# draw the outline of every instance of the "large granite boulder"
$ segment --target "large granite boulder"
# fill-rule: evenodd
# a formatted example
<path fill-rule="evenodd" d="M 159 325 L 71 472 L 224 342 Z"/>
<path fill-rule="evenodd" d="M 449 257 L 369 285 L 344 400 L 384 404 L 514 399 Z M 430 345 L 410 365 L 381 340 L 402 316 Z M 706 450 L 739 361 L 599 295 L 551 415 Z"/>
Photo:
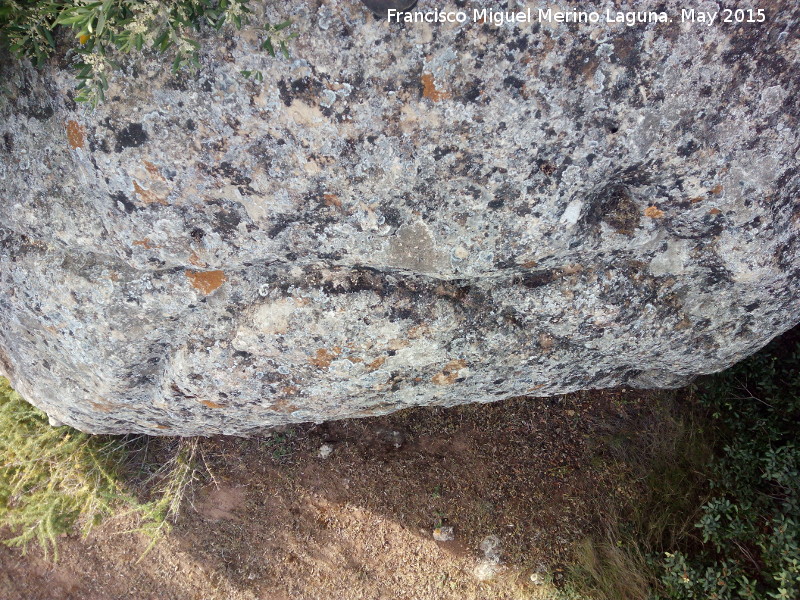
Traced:
<path fill-rule="evenodd" d="M 607 386 L 671 387 L 739 361 L 800 320 L 799 61 L 796 2 L 773 3 L 761 24 L 681 23 L 682 2 L 665 2 L 671 23 L 475 23 L 472 9 L 498 6 L 495 2 L 458 2 L 471 15 L 468 23 L 392 24 L 376 18 L 355 0 L 272 3 L 243 31 L 204 34 L 203 66 L 195 73 L 170 74 L 168 58 L 140 56 L 126 62 L 96 112 L 74 104 L 68 54 L 40 71 L 4 60 L 0 106 L 0 369 L 23 395 L 54 418 L 86 431 L 164 434 L 247 434 L 271 425 L 380 414 L 415 405 L 484 402 L 520 395 L 544 396 Z M 256 25 L 290 16 L 297 23 L 290 61 L 266 55 Z M 263 83 L 239 74 L 260 69 Z M 439 4 L 422 0 L 420 11 Z"/>

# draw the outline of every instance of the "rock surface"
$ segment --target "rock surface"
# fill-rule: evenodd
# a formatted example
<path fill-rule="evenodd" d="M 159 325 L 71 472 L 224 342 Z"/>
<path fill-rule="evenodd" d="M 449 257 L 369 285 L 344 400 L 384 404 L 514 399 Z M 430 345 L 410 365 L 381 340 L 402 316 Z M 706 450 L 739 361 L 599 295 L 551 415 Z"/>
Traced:
<path fill-rule="evenodd" d="M 165 57 L 125 61 L 103 104 L 92 114 L 70 100 L 74 78 L 66 57 L 41 72 L 3 62 L 0 108 L 0 368 L 24 396 L 58 420 L 86 431 L 170 434 L 249 434 L 265 426 L 379 414 L 414 405 L 483 402 L 519 395 L 547 395 L 610 386 L 676 387 L 697 374 L 723 370 L 800 320 L 799 63 L 798 8 L 773 2 L 765 24 L 681 24 L 679 3 L 665 3 L 673 23 L 645 24 L 390 24 L 373 18 L 358 1 L 272 3 L 248 30 L 205 36 L 201 70 L 172 75 Z M 288 16 L 297 24 L 291 60 L 273 59 L 260 50 L 256 25 Z M 242 77 L 244 69 L 263 72 L 263 84 Z M 464 10 L 496 6 L 495 2 L 466 2 Z"/>

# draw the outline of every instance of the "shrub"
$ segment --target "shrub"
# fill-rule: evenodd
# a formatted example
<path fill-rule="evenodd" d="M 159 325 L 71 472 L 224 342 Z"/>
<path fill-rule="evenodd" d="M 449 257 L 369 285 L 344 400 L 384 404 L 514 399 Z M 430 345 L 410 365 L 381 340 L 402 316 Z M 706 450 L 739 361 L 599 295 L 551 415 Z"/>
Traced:
<path fill-rule="evenodd" d="M 604 509 L 598 519 L 596 534 L 578 544 L 569 575 L 570 582 L 585 596 L 594 600 L 643 600 L 663 592 L 659 575 L 664 551 L 687 547 L 700 538 L 693 535 L 693 525 L 708 494 L 707 466 L 712 454 L 710 431 L 704 427 L 706 415 L 695 406 L 691 410 L 692 394 L 664 392 L 658 395 L 657 402 L 644 409 L 620 430 L 620 424 L 611 422 L 609 435 L 603 435 L 603 429 L 594 433 L 599 439 L 599 456 L 594 459 L 613 463 L 615 470 L 623 472 L 619 486 L 625 490 L 618 498 L 598 498 Z"/>
<path fill-rule="evenodd" d="M 75 66 L 78 82 L 76 100 L 95 105 L 104 98 L 110 72 L 118 67 L 117 58 L 122 54 L 147 48 L 160 52 L 173 51 L 172 68 L 174 72 L 184 67 L 199 67 L 199 44 L 193 35 L 203 27 L 219 29 L 228 24 L 241 28 L 250 18 L 249 0 L 175 0 L 168 2 L 149 0 L 8 0 L 0 4 L 0 48 L 7 47 L 17 58 L 27 58 L 40 67 L 56 49 L 56 41 L 61 30 L 67 30 L 72 39 L 71 46 L 78 58 Z M 281 25 L 265 25 L 266 39 L 261 46 L 275 57 L 275 45 L 288 58 L 287 42 L 296 35 L 284 31 L 292 22 L 284 21 Z"/>
<path fill-rule="evenodd" d="M 710 482 L 713 496 L 702 506 L 702 515 L 696 525 L 702 536 L 702 546 L 692 551 L 676 551 L 666 556 L 663 580 L 670 597 L 683 600 L 698 598 L 791 599 L 800 597 L 800 452 L 796 444 L 800 421 L 800 344 L 796 334 L 791 334 L 744 362 L 715 377 L 707 379 L 702 385 L 701 403 L 711 411 L 714 424 L 720 435 L 720 456 L 714 463 Z"/>
<path fill-rule="evenodd" d="M 800 427 L 800 328 L 777 340 L 757 354 L 722 373 L 705 378 L 678 395 L 676 404 L 659 407 L 651 424 L 636 424 L 640 429 L 630 434 L 628 445 L 612 444 L 606 455 L 624 467 L 638 492 L 630 503 L 615 507 L 606 500 L 606 518 L 599 523 L 600 533 L 578 547 L 570 581 L 589 597 L 605 600 L 659 598 L 678 600 L 800 599 L 800 450 L 796 444 Z"/>
<path fill-rule="evenodd" d="M 4 542 L 25 549 L 32 542 L 38 542 L 46 554 L 53 549 L 57 557 L 57 536 L 71 531 L 78 525 L 85 535 L 104 518 L 114 513 L 133 513 L 138 519 L 138 528 L 152 538 L 153 544 L 169 527 L 169 521 L 176 516 L 187 487 L 195 476 L 194 460 L 197 449 L 197 440 L 182 441 L 173 449 L 172 458 L 144 480 L 154 488 L 151 501 L 141 501 L 125 487 L 123 477 L 130 469 L 133 458 L 144 451 L 140 444 L 144 437 L 96 436 L 85 434 L 68 427 L 50 427 L 46 414 L 27 403 L 9 387 L 8 381 L 0 377 L 0 526 L 7 526 L 14 536 Z M 140 449 L 133 453 L 132 448 L 138 445 Z"/>

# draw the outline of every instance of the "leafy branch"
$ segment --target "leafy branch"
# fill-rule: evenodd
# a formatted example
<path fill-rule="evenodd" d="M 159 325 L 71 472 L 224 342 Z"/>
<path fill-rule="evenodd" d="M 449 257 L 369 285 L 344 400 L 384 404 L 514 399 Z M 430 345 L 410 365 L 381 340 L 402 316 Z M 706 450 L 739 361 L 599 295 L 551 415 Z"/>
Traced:
<path fill-rule="evenodd" d="M 108 86 L 108 74 L 120 66 L 113 57 L 147 48 L 160 53 L 174 52 L 171 64 L 172 72 L 185 68 L 196 69 L 200 67 L 199 54 L 200 45 L 194 37 L 204 26 L 217 30 L 228 24 L 240 29 L 249 22 L 252 12 L 249 7 L 250 0 L 178 0 L 167 2 L 152 0 L 9 0 L 0 4 L 0 47 L 6 46 L 16 57 L 29 59 L 37 66 L 42 66 L 56 49 L 57 30 L 66 29 L 74 41 L 73 50 L 79 56 L 75 66 L 78 81 L 76 100 L 95 106 L 104 99 Z M 285 57 L 289 57 L 288 42 L 298 36 L 287 31 L 292 22 L 287 20 L 277 25 L 265 25 L 268 36 L 262 47 L 272 56 L 276 56 L 276 47 Z"/>

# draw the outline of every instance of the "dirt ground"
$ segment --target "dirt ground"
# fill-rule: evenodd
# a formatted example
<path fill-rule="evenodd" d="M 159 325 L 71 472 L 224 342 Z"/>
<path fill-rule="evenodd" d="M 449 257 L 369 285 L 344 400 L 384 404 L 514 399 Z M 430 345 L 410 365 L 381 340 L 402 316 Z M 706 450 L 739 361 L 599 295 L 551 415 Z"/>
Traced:
<path fill-rule="evenodd" d="M 137 534 L 123 533 L 128 525 L 123 517 L 106 521 L 85 540 L 76 534 L 61 538 L 59 562 L 46 561 L 37 547 L 26 554 L 0 546 L 0 600 L 189 600 L 382 599 L 403 600 L 553 598 L 552 587 L 532 582 L 530 576 L 558 584 L 576 542 L 588 534 L 601 512 L 624 503 L 629 494 L 624 466 L 610 460 L 604 450 L 610 441 L 632 435 L 669 393 L 612 390 L 549 398 L 515 399 L 486 405 L 412 409 L 384 417 L 296 427 L 254 439 L 214 438 L 200 442 L 202 462 L 209 470 L 193 488 L 171 533 L 139 561 L 149 540 Z M 436 527 L 453 527 L 454 540 L 437 542 L 432 534 Z"/>

